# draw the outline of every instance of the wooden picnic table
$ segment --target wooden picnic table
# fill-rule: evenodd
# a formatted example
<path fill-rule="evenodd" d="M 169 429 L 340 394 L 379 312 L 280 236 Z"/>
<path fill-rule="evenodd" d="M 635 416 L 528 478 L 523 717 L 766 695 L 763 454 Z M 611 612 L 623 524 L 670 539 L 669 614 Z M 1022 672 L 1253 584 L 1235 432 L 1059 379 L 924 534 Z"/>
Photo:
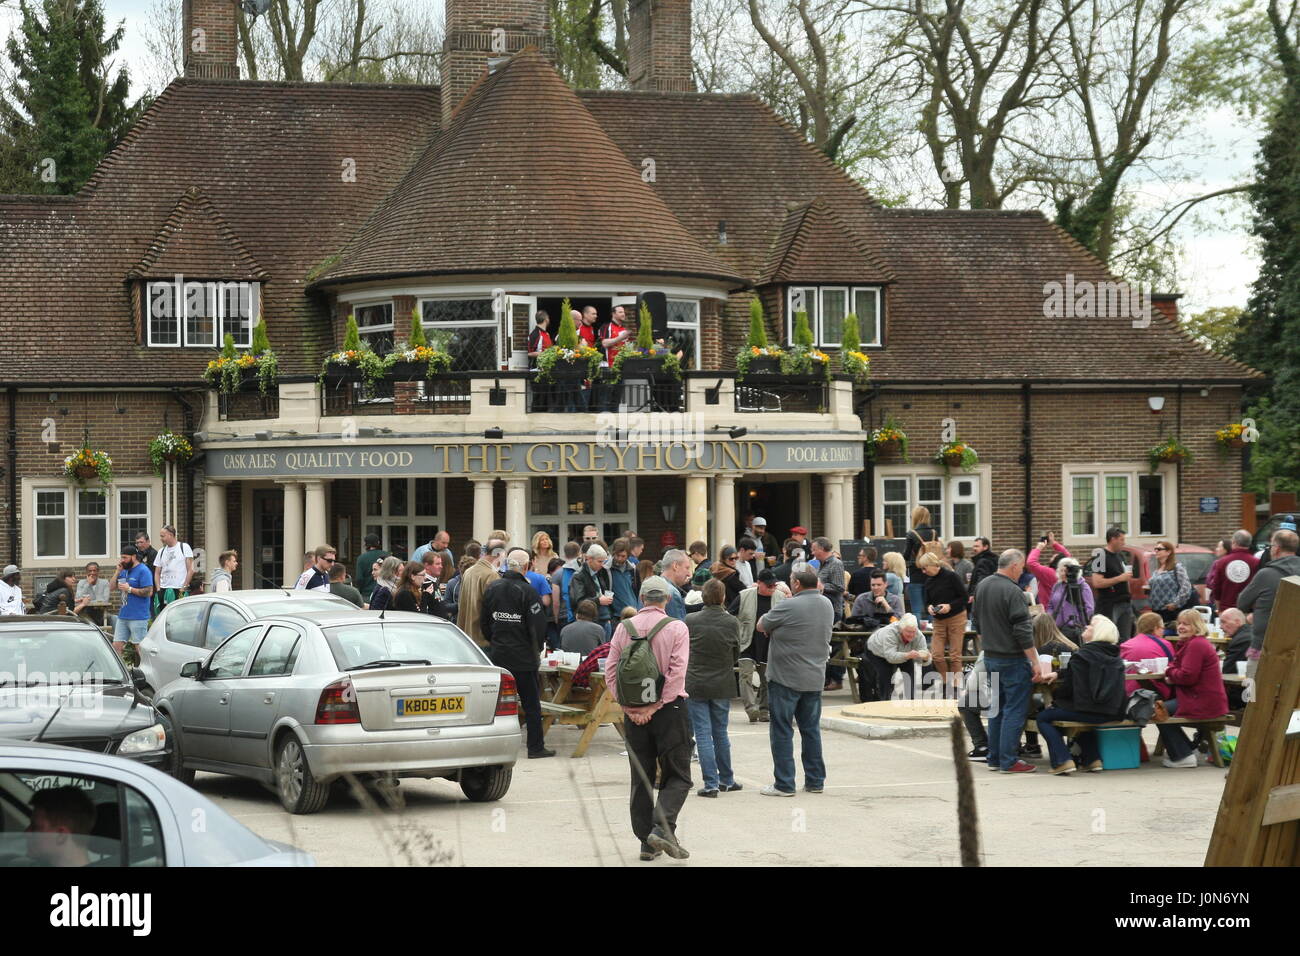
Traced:
<path fill-rule="evenodd" d="M 597 729 L 603 724 L 611 724 L 623 738 L 623 713 L 606 684 L 602 667 L 598 668 L 589 675 L 590 689 L 574 688 L 573 683 L 576 667 L 562 665 L 555 668 L 545 668 L 540 673 L 545 677 L 555 676 L 556 680 L 549 700 L 542 700 L 544 736 L 556 722 L 584 728 L 571 756 L 576 758 L 584 755 Z"/>

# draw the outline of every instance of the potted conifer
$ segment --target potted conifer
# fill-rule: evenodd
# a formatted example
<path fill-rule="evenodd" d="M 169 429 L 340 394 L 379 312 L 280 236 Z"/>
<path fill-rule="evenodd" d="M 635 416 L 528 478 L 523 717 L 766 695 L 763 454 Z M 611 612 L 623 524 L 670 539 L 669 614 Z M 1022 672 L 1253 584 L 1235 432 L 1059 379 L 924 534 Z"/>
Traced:
<path fill-rule="evenodd" d="M 858 320 L 855 313 L 849 313 L 844 319 L 840 354 L 841 366 L 844 372 L 853 377 L 855 384 L 864 385 L 870 380 L 870 357 L 862 351 L 858 329 Z"/>
<path fill-rule="evenodd" d="M 323 364 L 321 380 L 324 384 L 336 386 L 347 382 L 364 381 L 369 385 L 374 385 L 383 379 L 385 369 L 383 360 L 360 339 L 358 326 L 354 316 L 348 315 L 343 348 L 327 356 Z"/>
<path fill-rule="evenodd" d="M 750 301 L 750 323 L 746 346 L 736 356 L 737 380 L 743 380 L 752 376 L 780 374 L 781 368 L 781 359 L 785 352 L 778 346 L 769 345 L 766 330 L 761 301 L 756 295 Z"/>
<path fill-rule="evenodd" d="M 646 378 L 667 376 L 677 380 L 681 378 L 680 362 L 676 356 L 654 341 L 652 319 L 647 306 L 642 302 L 638 319 L 637 337 L 634 344 L 621 347 L 615 358 L 611 371 L 612 381 L 617 382 L 626 377 Z"/>
<path fill-rule="evenodd" d="M 415 309 L 412 313 L 412 326 L 407 341 L 398 345 L 384 360 L 385 376 L 395 381 L 417 381 L 426 380 L 449 370 L 451 365 L 451 355 L 430 345 L 419 311 Z"/>
<path fill-rule="evenodd" d="M 539 353 L 537 364 L 538 380 L 542 382 L 579 382 L 596 377 L 600 368 L 601 352 L 580 340 L 573 320 L 570 300 L 566 297 L 561 304 L 561 318 L 554 345 Z"/>
<path fill-rule="evenodd" d="M 826 353 L 816 348 L 806 311 L 795 312 L 794 343 L 781 359 L 781 370 L 783 374 L 792 378 L 807 378 L 813 380 L 830 380 L 830 358 Z"/>

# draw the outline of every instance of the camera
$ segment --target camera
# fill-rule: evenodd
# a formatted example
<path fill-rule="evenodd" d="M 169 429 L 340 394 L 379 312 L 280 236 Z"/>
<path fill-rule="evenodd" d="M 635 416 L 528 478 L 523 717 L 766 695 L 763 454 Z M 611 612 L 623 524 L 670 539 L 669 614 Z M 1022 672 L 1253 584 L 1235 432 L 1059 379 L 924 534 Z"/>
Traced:
<path fill-rule="evenodd" d="M 1073 584 L 1078 582 L 1081 576 L 1082 568 L 1076 564 L 1071 564 L 1066 566 L 1065 571 L 1065 579 L 1067 583 Z"/>

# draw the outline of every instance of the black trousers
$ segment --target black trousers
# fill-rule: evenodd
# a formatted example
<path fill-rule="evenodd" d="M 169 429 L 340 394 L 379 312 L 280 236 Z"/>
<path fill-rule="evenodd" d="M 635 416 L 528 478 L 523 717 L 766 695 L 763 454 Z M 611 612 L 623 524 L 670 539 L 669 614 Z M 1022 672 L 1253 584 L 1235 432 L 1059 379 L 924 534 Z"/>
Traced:
<path fill-rule="evenodd" d="M 630 816 L 634 833 L 641 842 L 645 842 L 652 828 L 666 824 L 670 832 L 675 832 L 677 817 L 692 787 L 690 757 L 694 742 L 685 698 L 679 698 L 672 702 L 664 704 L 646 724 L 639 725 L 627 717 L 624 726 L 631 778 Z M 656 763 L 662 771 L 662 784 L 656 801 L 654 793 Z"/>
<path fill-rule="evenodd" d="M 541 703 L 538 670 L 512 672 L 517 684 L 521 708 L 524 712 L 527 735 L 527 751 L 534 754 L 544 748 L 544 739 L 542 725 Z"/>

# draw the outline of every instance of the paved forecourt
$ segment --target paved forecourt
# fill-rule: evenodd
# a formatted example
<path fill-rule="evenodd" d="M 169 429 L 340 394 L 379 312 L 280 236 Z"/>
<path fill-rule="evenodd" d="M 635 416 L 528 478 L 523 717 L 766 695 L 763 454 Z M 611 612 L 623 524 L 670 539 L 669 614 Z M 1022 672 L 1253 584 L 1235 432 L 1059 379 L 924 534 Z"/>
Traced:
<path fill-rule="evenodd" d="M 348 793 L 336 791 L 325 811 L 308 817 L 287 815 L 271 792 L 253 782 L 200 772 L 195 786 L 259 834 L 308 849 L 325 866 L 451 863 L 470 865 L 898 865 L 949 866 L 958 864 L 955 780 L 948 738 L 925 737 L 875 740 L 838 732 L 823 732 L 828 775 L 825 793 L 783 799 L 760 796 L 758 789 L 772 779 L 766 724 L 749 724 L 737 701 L 730 716 L 733 763 L 744 790 L 709 800 L 690 795 L 679 820 L 679 837 L 692 854 L 689 861 L 640 863 L 628 818 L 628 764 L 614 730 L 601 727 L 584 758 L 570 759 L 580 729 L 557 725 L 546 740 L 560 755 L 548 760 L 519 760 L 510 792 L 498 803 L 469 804 L 455 784 L 445 781 L 402 780 L 403 811 L 367 809 Z M 992 773 L 972 762 L 985 864 L 1023 866 L 1030 851 L 1036 866 L 1135 865 L 1198 866 L 1203 863 L 1226 773 L 1209 765 L 1181 771 L 1146 763 L 1136 770 L 1052 777 L 1041 760 L 1037 774 L 1016 776 Z M 832 716 L 852 701 L 846 692 L 826 694 L 824 713 Z"/>

